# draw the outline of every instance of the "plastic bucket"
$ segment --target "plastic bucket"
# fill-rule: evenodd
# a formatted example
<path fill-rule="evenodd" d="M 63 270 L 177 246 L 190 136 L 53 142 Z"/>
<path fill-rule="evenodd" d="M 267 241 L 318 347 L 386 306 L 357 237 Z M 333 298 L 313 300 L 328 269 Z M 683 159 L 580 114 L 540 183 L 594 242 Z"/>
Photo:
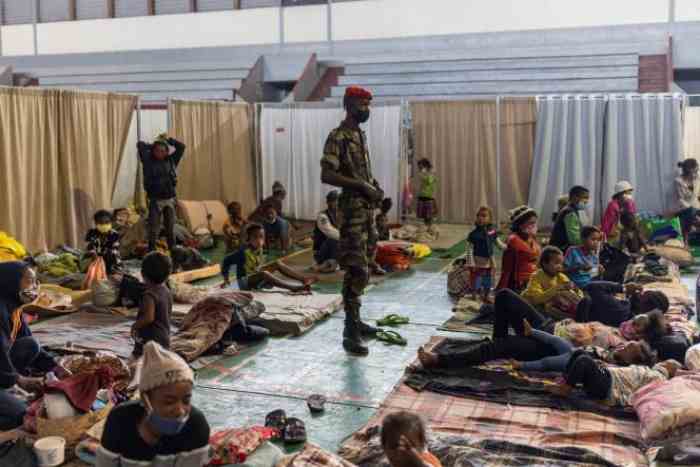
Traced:
<path fill-rule="evenodd" d="M 61 465 L 65 459 L 65 449 L 66 441 L 63 437 L 52 436 L 39 439 L 34 445 L 34 450 L 37 456 L 38 463 L 39 467 L 55 467 Z"/>

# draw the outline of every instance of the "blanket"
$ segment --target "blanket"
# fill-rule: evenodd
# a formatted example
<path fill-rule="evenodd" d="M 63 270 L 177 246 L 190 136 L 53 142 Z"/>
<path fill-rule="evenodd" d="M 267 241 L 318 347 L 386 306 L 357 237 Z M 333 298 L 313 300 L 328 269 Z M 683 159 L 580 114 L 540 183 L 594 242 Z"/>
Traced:
<path fill-rule="evenodd" d="M 512 405 L 538 407 L 546 407 L 559 410 L 582 411 L 610 415 L 622 418 L 636 419 L 636 414 L 632 409 L 611 407 L 589 399 L 581 390 L 576 390 L 570 397 L 564 398 L 553 395 L 546 390 L 547 385 L 555 384 L 556 374 L 524 374 L 512 370 L 510 366 L 496 363 L 479 367 L 467 367 L 459 369 L 435 369 L 427 370 L 420 367 L 409 369 L 403 383 L 417 391 L 430 391 L 457 397 L 478 399 Z M 483 342 L 448 339 L 440 339 L 435 347 L 437 353 L 464 351 Z"/>
<path fill-rule="evenodd" d="M 342 297 L 337 294 L 292 295 L 277 291 L 262 291 L 253 293 L 254 299 L 264 305 L 264 310 L 255 321 L 270 330 L 272 335 L 300 335 L 312 328 L 316 323 L 330 316 L 338 310 L 342 302 Z"/>
<path fill-rule="evenodd" d="M 265 307 L 258 302 L 253 301 L 250 294 L 239 292 L 228 292 L 206 298 L 195 305 L 184 318 L 179 330 L 171 339 L 171 349 L 184 358 L 187 362 L 191 362 L 203 354 L 222 339 L 223 335 L 230 327 L 245 321 L 257 318 Z"/>

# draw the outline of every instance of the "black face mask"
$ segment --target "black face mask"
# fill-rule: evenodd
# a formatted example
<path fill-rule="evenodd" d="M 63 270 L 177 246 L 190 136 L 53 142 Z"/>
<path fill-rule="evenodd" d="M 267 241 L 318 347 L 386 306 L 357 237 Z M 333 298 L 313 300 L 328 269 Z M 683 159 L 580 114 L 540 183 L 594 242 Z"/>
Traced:
<path fill-rule="evenodd" d="M 367 122 L 370 116 L 370 111 L 368 110 L 361 110 L 357 107 L 353 107 L 351 113 L 352 117 L 359 123 L 363 123 Z"/>

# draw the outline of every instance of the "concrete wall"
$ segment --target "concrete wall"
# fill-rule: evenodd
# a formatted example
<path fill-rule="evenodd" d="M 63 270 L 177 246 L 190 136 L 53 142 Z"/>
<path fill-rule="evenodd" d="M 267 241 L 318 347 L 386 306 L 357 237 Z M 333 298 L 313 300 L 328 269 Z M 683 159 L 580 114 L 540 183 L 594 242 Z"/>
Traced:
<path fill-rule="evenodd" d="M 584 2 L 568 0 L 384 0 L 365 0 L 332 4 L 331 34 L 334 41 L 419 37 L 497 31 L 511 31 L 653 23 L 667 22 L 669 18 L 669 0 L 588 0 Z M 301 7 L 271 8 L 189 14 L 93 20 L 38 24 L 39 54 L 49 54 L 241 45 L 278 43 L 282 38 L 286 43 L 320 42 L 328 39 L 327 5 Z M 28 25 L 2 26 L 2 54 L 12 56 L 34 54 L 32 28 Z M 697 0 L 678 0 L 678 15 L 684 19 L 700 19 L 700 6 L 696 6 Z M 284 29 L 280 30 L 280 14 Z"/>

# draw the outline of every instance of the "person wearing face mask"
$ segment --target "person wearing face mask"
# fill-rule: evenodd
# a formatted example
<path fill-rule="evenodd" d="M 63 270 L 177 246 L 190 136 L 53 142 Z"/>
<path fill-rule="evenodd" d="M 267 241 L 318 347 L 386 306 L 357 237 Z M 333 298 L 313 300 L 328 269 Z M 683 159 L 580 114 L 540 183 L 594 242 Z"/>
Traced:
<path fill-rule="evenodd" d="M 95 227 L 88 231 L 85 239 L 87 246 L 85 255 L 88 259 L 93 260 L 99 257 L 103 258 L 107 274 L 110 275 L 121 269 L 120 247 L 119 242 L 120 238 L 119 234 L 113 227 L 113 217 L 111 213 L 105 210 L 100 210 L 95 213 L 94 217 Z"/>
<path fill-rule="evenodd" d="M 677 165 L 681 168 L 681 175 L 675 179 L 676 197 L 676 211 L 681 221 L 684 238 L 687 244 L 688 235 L 692 229 L 698 222 L 698 209 L 700 209 L 700 181 L 698 180 L 699 166 L 696 159 L 686 159 Z"/>
<path fill-rule="evenodd" d="M 144 188 L 148 199 L 148 244 L 149 252 L 156 251 L 156 243 L 161 230 L 161 216 L 163 219 L 165 232 L 168 244 L 168 248 L 172 251 L 176 244 L 174 227 L 175 223 L 177 174 L 177 168 L 185 152 L 185 145 L 173 138 L 169 138 L 165 135 L 160 135 L 152 145 L 141 141 L 137 144 L 139 157 L 143 167 Z M 170 155 L 170 147 L 174 147 L 174 152 Z"/>
<path fill-rule="evenodd" d="M 345 310 L 345 320 L 343 346 L 348 353 L 366 355 L 370 352 L 361 338 L 376 335 L 377 329 L 362 321 L 360 317 L 361 297 L 369 281 L 370 269 L 375 273 L 384 273 L 374 262 L 378 234 L 375 226 L 374 211 L 384 198 L 384 194 L 373 175 L 365 133 L 359 126 L 369 120 L 372 95 L 369 91 L 358 87 L 347 87 L 344 98 L 344 106 L 347 112 L 346 117 L 339 127 L 331 131 L 326 141 L 321 162 L 322 169 L 321 182 L 343 189 L 339 199 L 339 211 L 341 219 L 338 253 L 338 262 L 345 271 L 342 292 Z"/>
<path fill-rule="evenodd" d="M 589 190 L 582 186 L 574 186 L 569 193 L 569 202 L 567 206 L 558 213 L 556 220 L 554 224 L 549 244 L 557 247 L 564 252 L 571 246 L 579 246 L 582 244 L 581 231 L 582 227 L 581 212 L 587 209 L 590 196 Z"/>
<path fill-rule="evenodd" d="M 614 194 L 606 209 L 601 222 L 601 230 L 610 244 L 619 239 L 621 216 L 625 212 L 636 215 L 637 210 L 633 197 L 634 187 L 627 181 L 620 181 L 615 184 Z"/>
<path fill-rule="evenodd" d="M 210 428 L 202 412 L 191 404 L 194 378 L 193 372 L 184 360 L 176 354 L 162 348 L 158 343 L 151 341 L 145 345 L 140 371 L 139 389 L 141 400 L 124 403 L 113 409 L 108 416 L 96 458 L 96 467 L 133 467 L 137 466 L 180 467 L 201 467 L 208 464 L 210 451 L 209 444 Z"/>
<path fill-rule="evenodd" d="M 70 375 L 68 371 L 58 365 L 54 359 L 44 350 L 34 338 L 23 316 L 21 306 L 34 301 L 38 296 L 38 286 L 35 273 L 25 262 L 0 262 L 0 430 L 10 430 L 22 425 L 26 406 L 7 391 L 15 385 L 29 391 L 40 390 L 44 379 L 28 376 L 36 372 L 45 373 L 52 372 L 60 378 Z"/>
<path fill-rule="evenodd" d="M 527 206 L 521 206 L 510 211 L 510 220 L 512 234 L 508 237 L 502 259 L 501 275 L 496 290 L 508 289 L 518 293 L 524 290 L 531 277 L 536 271 L 541 249 L 536 237 L 537 233 L 537 223 L 538 217 L 536 212 Z"/>

